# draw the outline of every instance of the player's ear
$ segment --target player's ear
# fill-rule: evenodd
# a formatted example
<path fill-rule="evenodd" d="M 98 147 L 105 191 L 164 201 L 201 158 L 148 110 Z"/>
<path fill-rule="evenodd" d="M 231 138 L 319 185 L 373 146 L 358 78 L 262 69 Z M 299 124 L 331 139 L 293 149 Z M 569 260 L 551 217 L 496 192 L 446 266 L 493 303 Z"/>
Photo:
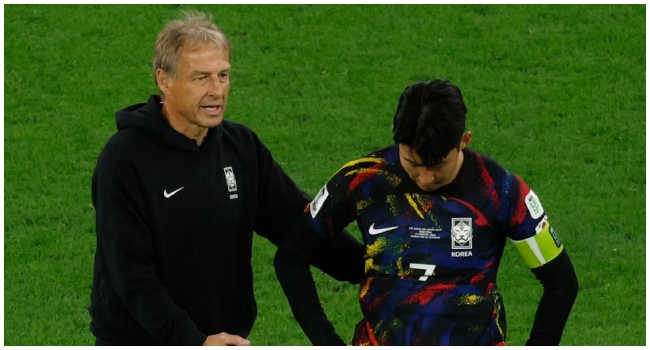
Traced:
<path fill-rule="evenodd" d="M 174 82 L 172 77 L 167 72 L 160 68 L 156 69 L 156 82 L 161 92 L 165 95 L 169 95 Z"/>
<path fill-rule="evenodd" d="M 461 138 L 461 142 L 460 147 L 461 150 L 465 148 L 470 143 L 472 136 L 472 132 L 470 131 L 466 131 Z"/>

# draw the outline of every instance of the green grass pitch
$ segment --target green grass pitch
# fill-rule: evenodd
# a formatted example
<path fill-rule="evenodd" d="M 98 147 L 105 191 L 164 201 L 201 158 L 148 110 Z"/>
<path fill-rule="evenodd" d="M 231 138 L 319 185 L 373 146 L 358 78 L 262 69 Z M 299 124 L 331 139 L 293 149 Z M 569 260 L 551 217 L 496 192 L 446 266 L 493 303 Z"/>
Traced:
<path fill-rule="evenodd" d="M 95 242 L 90 186 L 92 172 L 100 150 L 115 129 L 114 111 L 157 93 L 150 70 L 154 40 L 166 21 L 191 8 L 213 13 L 234 46 L 232 88 L 226 117 L 252 127 L 298 184 L 313 195 L 344 162 L 391 142 L 390 122 L 399 96 L 406 85 L 422 79 L 448 78 L 462 89 L 468 109 L 468 128 L 474 135 L 471 147 L 488 154 L 525 179 L 540 197 L 553 225 L 571 256 L 580 281 L 580 292 L 564 333 L 562 345 L 646 345 L 646 69 L 646 5 L 99 5 L 4 5 L 4 345 L 92 345 L 94 340 L 88 328 L 88 307 Z M 253 260 L 259 316 L 250 338 L 254 345 L 309 345 L 290 312 L 271 265 L 275 247 L 262 239 L 255 239 Z M 542 288 L 508 242 L 498 280 L 508 313 L 508 344 L 524 345 Z M 325 309 L 343 338 L 349 339 L 360 316 L 355 286 L 343 285 L 317 273 L 317 281 Z"/>

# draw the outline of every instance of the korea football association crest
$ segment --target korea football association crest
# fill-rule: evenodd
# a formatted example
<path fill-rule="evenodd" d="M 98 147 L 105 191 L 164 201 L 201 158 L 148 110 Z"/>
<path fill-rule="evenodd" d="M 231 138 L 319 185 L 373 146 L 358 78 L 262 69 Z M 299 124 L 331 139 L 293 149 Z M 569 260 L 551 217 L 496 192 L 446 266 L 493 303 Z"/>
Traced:
<path fill-rule="evenodd" d="M 451 237 L 452 249 L 472 249 L 472 236 L 473 238 L 472 219 L 470 218 L 452 218 Z"/>
<path fill-rule="evenodd" d="M 236 192 L 237 190 L 237 185 L 234 173 L 232 167 L 225 167 L 224 170 L 225 178 L 229 193 L 230 192 Z M 238 197 L 238 195 L 236 194 L 231 194 L 229 199 L 233 199 Z"/>

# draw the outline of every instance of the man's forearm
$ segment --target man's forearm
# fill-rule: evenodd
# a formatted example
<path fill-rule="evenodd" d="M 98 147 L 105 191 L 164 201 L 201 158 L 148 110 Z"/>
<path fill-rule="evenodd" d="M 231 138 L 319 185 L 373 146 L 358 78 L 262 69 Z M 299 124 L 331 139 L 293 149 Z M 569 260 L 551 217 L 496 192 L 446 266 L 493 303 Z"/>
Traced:
<path fill-rule="evenodd" d="M 313 256 L 309 263 L 338 281 L 354 284 L 359 284 L 364 275 L 365 264 L 363 258 L 365 250 L 364 245 L 360 242 L 344 229 L 338 236 L 328 243 L 322 251 Z"/>
<path fill-rule="evenodd" d="M 561 254 L 552 261 L 545 265 L 532 270 L 544 287 L 544 291 L 538 306 L 529 340 L 526 343 L 526 345 L 559 345 L 564 329 L 565 325 L 578 292 L 578 282 L 576 274 L 568 255 L 564 249 Z"/>
<path fill-rule="evenodd" d="M 298 261 L 289 251 L 279 248 L 274 259 L 274 265 L 278 279 L 288 300 L 294 316 L 304 332 L 313 344 L 317 346 L 334 345 L 346 345 L 336 332 L 333 326 L 325 314 L 318 297 L 316 286 L 310 271 L 309 264 L 305 261 Z"/>

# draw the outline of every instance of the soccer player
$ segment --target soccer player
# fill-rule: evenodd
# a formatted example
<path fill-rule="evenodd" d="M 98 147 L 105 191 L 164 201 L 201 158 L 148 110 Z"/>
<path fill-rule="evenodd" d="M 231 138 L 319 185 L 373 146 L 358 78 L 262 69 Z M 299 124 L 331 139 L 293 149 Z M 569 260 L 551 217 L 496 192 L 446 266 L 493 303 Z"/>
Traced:
<path fill-rule="evenodd" d="M 321 308 L 308 264 L 309 258 L 351 222 L 356 220 L 365 246 L 365 275 L 360 286 L 359 301 L 363 316 L 354 331 L 353 345 L 506 345 L 506 322 L 504 304 L 496 283 L 499 266 L 507 238 L 513 242 L 527 265 L 544 287 L 527 345 L 558 345 L 567 319 L 577 294 L 578 282 L 569 257 L 552 226 L 546 211 L 535 192 L 519 177 L 485 155 L 467 147 L 472 137 L 472 132 L 465 132 L 466 109 L 460 89 L 445 79 L 411 84 L 401 95 L 393 122 L 393 144 L 344 165 L 322 188 L 314 200 L 306 207 L 302 221 L 298 221 L 290 239 L 278 249 L 274 262 L 277 273 L 296 319 L 314 345 L 343 345 L 343 341 L 337 334 Z"/>
<path fill-rule="evenodd" d="M 288 230 L 310 200 L 280 167 L 262 141 L 247 127 L 224 119 L 229 93 L 231 71 L 229 42 L 210 17 L 200 13 L 190 13 L 183 19 L 169 22 L 157 37 L 153 62 L 153 72 L 160 95 L 151 95 L 147 102 L 126 107 L 116 114 L 117 133 L 110 138 L 98 159 L 92 182 L 92 197 L 96 212 L 97 245 L 89 311 L 92 319 L 90 327 L 98 345 L 249 345 L 247 338 L 257 314 L 251 264 L 253 231 L 277 245 L 284 239 Z M 312 261 L 316 266 L 337 279 L 357 283 L 363 275 L 363 246 L 346 231 L 341 239 Z"/>

